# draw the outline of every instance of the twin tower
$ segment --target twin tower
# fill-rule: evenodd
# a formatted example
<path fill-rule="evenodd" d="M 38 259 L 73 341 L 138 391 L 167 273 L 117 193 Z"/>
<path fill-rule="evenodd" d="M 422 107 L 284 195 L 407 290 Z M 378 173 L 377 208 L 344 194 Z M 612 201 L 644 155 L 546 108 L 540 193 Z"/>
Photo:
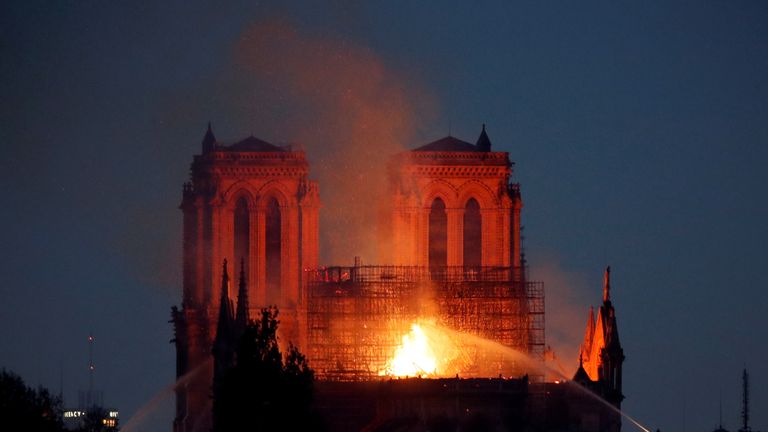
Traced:
<path fill-rule="evenodd" d="M 175 431 L 189 431 L 202 420 L 190 413 L 208 412 L 211 376 L 210 352 L 215 337 L 218 305 L 227 286 L 222 286 L 223 262 L 241 263 L 252 317 L 263 306 L 276 305 L 280 309 L 282 341 L 291 341 L 301 347 L 306 343 L 307 309 L 306 270 L 317 269 L 319 264 L 319 211 L 321 207 L 318 182 L 309 179 L 309 166 L 304 151 L 287 146 L 276 146 L 252 136 L 230 145 L 217 141 L 209 124 L 202 142 L 202 152 L 193 158 L 190 181 L 183 186 L 183 298 L 181 309 L 173 310 L 176 338 L 178 379 L 186 378 L 186 385 L 177 391 L 177 412 Z M 385 198 L 391 211 L 387 234 L 393 250 L 388 264 L 436 269 L 459 268 L 503 267 L 515 269 L 516 278 L 521 279 L 520 214 L 522 203 L 518 185 L 510 183 L 513 166 L 507 152 L 493 152 L 484 126 L 475 145 L 450 136 L 412 150 L 393 155 L 389 165 L 389 193 Z"/>
<path fill-rule="evenodd" d="M 229 146 L 218 142 L 209 126 L 202 143 L 202 153 L 194 157 L 191 168 L 191 181 L 184 184 L 181 208 L 183 212 L 183 310 L 191 320 L 199 322 L 199 345 L 208 346 L 214 335 L 215 313 L 221 291 L 222 261 L 239 264 L 243 260 L 250 303 L 255 311 L 267 305 L 278 305 L 285 326 L 291 328 L 290 339 L 301 344 L 301 310 L 306 303 L 305 270 L 318 268 L 319 261 L 319 211 L 321 207 L 317 182 L 309 179 L 309 165 L 303 151 L 287 146 L 273 145 L 252 136 Z M 513 168 L 507 152 L 491 152 L 491 144 L 484 127 L 475 145 L 450 136 L 392 157 L 389 166 L 389 195 L 381 198 L 390 200 L 391 216 L 388 226 L 388 234 L 393 245 L 389 264 L 436 268 L 449 267 L 520 267 L 520 212 L 522 204 L 518 185 L 509 183 Z"/>

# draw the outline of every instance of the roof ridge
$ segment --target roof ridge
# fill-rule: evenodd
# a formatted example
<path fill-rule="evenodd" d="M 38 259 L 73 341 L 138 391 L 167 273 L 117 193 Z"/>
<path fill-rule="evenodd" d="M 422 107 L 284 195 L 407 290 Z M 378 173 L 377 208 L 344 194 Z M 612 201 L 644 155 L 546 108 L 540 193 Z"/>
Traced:
<path fill-rule="evenodd" d="M 273 152 L 286 152 L 285 148 L 271 143 L 260 138 L 256 137 L 251 134 L 250 136 L 239 140 L 231 144 L 222 146 L 222 150 L 239 151 Z"/>
<path fill-rule="evenodd" d="M 449 135 L 421 146 L 414 149 L 411 151 L 452 151 L 473 152 L 477 151 L 476 146 L 468 142 Z"/>

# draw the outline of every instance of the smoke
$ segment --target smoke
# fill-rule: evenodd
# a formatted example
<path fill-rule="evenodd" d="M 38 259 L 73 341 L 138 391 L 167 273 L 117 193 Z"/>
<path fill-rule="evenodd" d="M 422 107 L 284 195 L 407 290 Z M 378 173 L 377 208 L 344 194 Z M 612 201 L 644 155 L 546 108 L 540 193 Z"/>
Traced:
<path fill-rule="evenodd" d="M 111 240 L 120 259 L 130 264 L 135 278 L 140 284 L 152 287 L 167 295 L 176 295 L 181 277 L 180 254 L 179 249 L 181 242 L 180 233 L 181 229 L 180 225 L 181 219 L 180 215 L 175 214 L 171 218 L 169 209 L 158 205 L 139 208 L 124 207 L 121 222 L 126 228 L 115 233 Z"/>
<path fill-rule="evenodd" d="M 190 148 L 197 153 L 207 120 L 212 120 L 215 134 L 225 144 L 240 140 L 251 134 L 272 143 L 300 145 L 306 152 L 310 167 L 310 178 L 319 181 L 321 198 L 320 242 L 321 264 L 351 264 L 354 255 L 362 256 L 366 263 L 373 263 L 385 252 L 386 236 L 381 236 L 381 216 L 387 216 L 386 164 L 392 154 L 419 144 L 420 131 L 428 129 L 435 112 L 433 98 L 415 78 L 390 65 L 369 48 L 346 39 L 313 33 L 286 20 L 276 18 L 257 22 L 240 31 L 226 54 L 209 59 L 211 79 L 195 87 L 185 82 L 166 88 L 157 102 L 161 113 L 156 124 L 150 127 L 153 145 L 135 146 L 120 155 L 132 166 L 151 170 L 148 176 L 138 176 L 126 193 L 141 194 L 139 201 L 121 202 L 110 215 L 110 224 L 120 228 L 109 240 L 140 283 L 160 289 L 165 293 L 175 292 L 181 277 L 181 213 L 175 208 L 180 199 L 180 186 L 191 159 Z M 155 193 L 157 184 L 171 185 Z M 181 132 L 192 139 L 178 139 Z"/>
<path fill-rule="evenodd" d="M 573 376 L 578 366 L 579 349 L 584 339 L 584 335 L 590 303 L 597 304 L 601 299 L 601 287 L 590 287 L 581 274 L 568 271 L 562 268 L 556 260 L 546 258 L 531 266 L 532 279 L 544 281 L 546 293 L 546 343 L 552 349 L 546 356 L 548 362 L 553 362 L 551 367 L 561 371 L 568 378 Z"/>
<path fill-rule="evenodd" d="M 235 72 L 227 78 L 230 94 L 250 125 L 272 133 L 279 140 L 289 140 L 301 144 L 308 154 L 312 177 L 320 181 L 321 205 L 321 260 L 325 263 L 345 263 L 351 261 L 353 255 L 361 255 L 367 262 L 378 258 L 377 246 L 385 240 L 379 236 L 379 216 L 386 212 L 386 164 L 390 156 L 413 144 L 417 125 L 427 123 L 433 112 L 431 99 L 421 87 L 388 66 L 372 50 L 346 40 L 313 35 L 301 31 L 286 21 L 272 20 L 252 25 L 243 32 L 234 52 Z"/>

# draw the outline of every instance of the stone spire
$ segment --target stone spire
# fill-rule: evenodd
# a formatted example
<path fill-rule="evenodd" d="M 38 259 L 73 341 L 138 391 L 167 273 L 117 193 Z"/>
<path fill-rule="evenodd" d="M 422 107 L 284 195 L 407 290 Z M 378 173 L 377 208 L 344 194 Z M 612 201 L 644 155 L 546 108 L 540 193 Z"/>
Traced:
<path fill-rule="evenodd" d="M 622 393 L 622 366 L 625 358 L 620 342 L 615 310 L 610 298 L 610 267 L 607 267 L 604 274 L 603 299 L 603 304 L 600 308 L 598 320 L 603 329 L 595 329 L 603 334 L 603 345 L 600 350 L 600 370 L 599 375 L 602 382 L 604 398 L 619 408 L 624 397 Z"/>
<path fill-rule="evenodd" d="M 484 152 L 491 152 L 491 143 L 485 129 L 485 124 L 483 124 L 481 133 L 476 143 L 477 151 Z"/>
<path fill-rule="evenodd" d="M 249 320 L 249 306 L 248 293 L 245 272 L 245 267 L 244 258 L 241 258 L 241 265 L 239 285 L 238 296 L 237 300 L 236 321 L 238 326 L 241 330 L 245 328 Z"/>
<path fill-rule="evenodd" d="M 226 343 L 228 340 L 232 332 L 232 324 L 234 320 L 232 303 L 229 296 L 230 287 L 229 278 L 227 270 L 227 260 L 224 258 L 222 274 L 221 291 L 220 304 L 215 345 L 219 343 Z"/>
<path fill-rule="evenodd" d="M 603 302 L 605 303 L 609 303 L 610 301 L 610 266 L 608 266 L 605 271 L 604 275 L 603 294 Z"/>
<path fill-rule="evenodd" d="M 580 360 L 583 355 L 589 361 L 595 331 L 595 323 L 594 308 L 590 306 L 587 324 L 586 325 L 585 335 L 580 356 Z"/>
<path fill-rule="evenodd" d="M 212 131 L 211 124 L 209 120 L 207 130 L 202 142 L 202 148 L 203 154 L 213 150 L 216 142 L 216 139 Z"/>

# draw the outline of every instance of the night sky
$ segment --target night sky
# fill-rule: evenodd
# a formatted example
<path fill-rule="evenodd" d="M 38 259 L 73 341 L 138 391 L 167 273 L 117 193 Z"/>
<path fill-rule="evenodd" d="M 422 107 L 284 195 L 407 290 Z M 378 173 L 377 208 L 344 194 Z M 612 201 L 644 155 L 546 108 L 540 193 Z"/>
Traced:
<path fill-rule="evenodd" d="M 273 143 L 299 142 L 305 147 L 323 199 L 321 262 L 349 264 L 355 254 L 370 256 L 366 233 L 344 233 L 343 202 L 362 219 L 368 206 L 359 189 L 377 190 L 381 163 L 392 152 L 452 135 L 473 143 L 485 122 L 495 150 L 509 152 L 523 192 L 525 249 L 533 278 L 544 281 L 547 292 L 547 338 L 565 368 L 575 369 L 588 307 L 600 303 L 603 268 L 612 265 L 613 298 L 624 352 L 624 409 L 642 423 L 665 431 L 714 429 L 721 394 L 725 427 L 738 429 L 742 369 L 747 366 L 752 376 L 753 428 L 768 431 L 768 199 L 768 2 L 469 2 L 449 5 L 391 1 L 374 4 L 339 1 L 272 6 L 250 2 L 152 2 L 24 1 L 0 4 L 0 197 L 0 365 L 58 393 L 62 380 L 66 402 L 76 404 L 78 389 L 87 387 L 87 334 L 95 334 L 96 383 L 107 403 L 120 409 L 123 424 L 153 397 L 156 402 L 139 428 L 170 430 L 173 402 L 166 392 L 176 373 L 169 308 L 181 300 L 181 188 L 210 119 L 218 138 L 230 142 L 252 134 Z"/>

